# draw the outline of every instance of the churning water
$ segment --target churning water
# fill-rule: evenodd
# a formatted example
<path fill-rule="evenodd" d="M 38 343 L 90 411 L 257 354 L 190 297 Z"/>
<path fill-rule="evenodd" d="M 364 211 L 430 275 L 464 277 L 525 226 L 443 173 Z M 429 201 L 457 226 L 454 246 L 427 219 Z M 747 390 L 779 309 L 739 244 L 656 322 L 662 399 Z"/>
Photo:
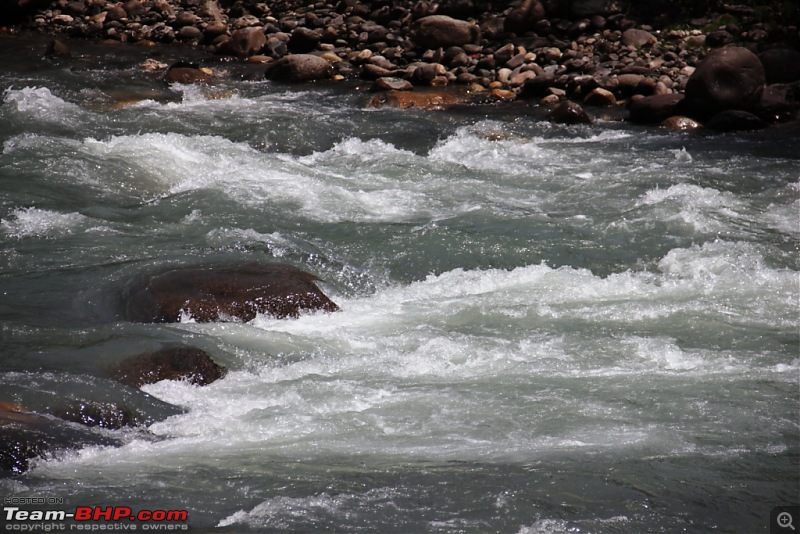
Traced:
<path fill-rule="evenodd" d="M 800 502 L 800 287 L 800 136 L 786 127 L 754 134 L 686 135 L 601 121 L 591 126 L 560 126 L 537 120 L 525 106 L 468 107 L 440 113 L 366 108 L 369 94 L 338 86 L 283 86 L 263 81 L 229 81 L 205 88 L 176 86 L 171 93 L 114 50 L 97 62 L 10 64 L 18 45 L 7 41 L 0 110 L 0 382 L 4 400 L 44 412 L 66 399 L 122 402 L 148 414 L 148 425 L 122 431 L 92 430 L 121 441 L 118 447 L 91 446 L 36 463 L 28 474 L 0 481 L 4 495 L 64 497 L 74 504 L 188 510 L 192 528 L 205 531 L 472 532 L 767 532 L 770 508 Z M 248 323 L 151 325 L 126 322 L 119 317 L 119 290 L 136 275 L 159 268 L 242 261 L 287 262 L 317 274 L 341 311 L 279 321 L 263 315 Z M 104 363 L 177 342 L 203 348 L 231 372 L 206 388 L 169 380 L 131 391 L 97 375 Z"/>

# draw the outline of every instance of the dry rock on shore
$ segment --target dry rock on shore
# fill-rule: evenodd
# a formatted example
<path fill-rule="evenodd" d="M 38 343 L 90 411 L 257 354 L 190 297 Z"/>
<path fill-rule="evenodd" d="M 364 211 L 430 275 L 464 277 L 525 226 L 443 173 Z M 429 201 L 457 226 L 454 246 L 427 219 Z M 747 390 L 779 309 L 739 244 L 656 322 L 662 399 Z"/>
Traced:
<path fill-rule="evenodd" d="M 693 117 L 710 118 L 720 112 L 728 110 L 739 110 L 750 111 L 754 110 L 762 95 L 766 81 L 765 72 L 760 60 L 752 51 L 742 47 L 726 47 L 710 51 L 690 77 L 686 85 L 684 105 Z"/>

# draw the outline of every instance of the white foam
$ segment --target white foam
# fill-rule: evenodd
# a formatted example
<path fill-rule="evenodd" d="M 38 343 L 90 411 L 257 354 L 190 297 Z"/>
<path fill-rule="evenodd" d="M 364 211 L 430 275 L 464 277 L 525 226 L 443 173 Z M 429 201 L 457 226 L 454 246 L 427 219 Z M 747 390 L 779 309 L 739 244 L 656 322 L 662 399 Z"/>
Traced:
<path fill-rule="evenodd" d="M 13 210 L 8 218 L 0 219 L 0 228 L 11 237 L 19 238 L 36 237 L 53 237 L 72 233 L 85 224 L 89 219 L 85 216 L 77 212 L 65 213 L 32 207 L 28 208 L 20 208 Z"/>
<path fill-rule="evenodd" d="M 26 87 L 22 89 L 10 88 L 4 91 L 3 96 L 4 103 L 14 105 L 17 111 L 30 119 L 47 122 L 62 123 L 68 123 L 83 113 L 79 106 L 66 101 L 52 93 L 48 87 Z"/>
<path fill-rule="evenodd" d="M 648 211 L 645 216 L 646 220 L 658 219 L 669 222 L 679 222 L 692 227 L 694 231 L 705 233 L 716 233 L 730 228 L 730 220 L 742 220 L 748 205 L 731 193 L 680 182 L 665 189 L 658 188 L 649 190 L 636 203 L 636 207 L 649 206 L 654 207 L 654 212 Z"/>
<path fill-rule="evenodd" d="M 267 234 L 259 232 L 251 228 L 247 229 L 233 228 L 221 228 L 212 230 L 207 234 L 206 238 L 209 245 L 218 247 L 229 246 L 241 247 L 264 246 L 270 253 L 274 257 L 281 257 L 300 251 L 299 247 L 295 243 L 288 239 L 278 232 L 274 232 Z"/>
<path fill-rule="evenodd" d="M 765 224 L 769 227 L 796 238 L 800 237 L 800 197 L 791 203 L 782 205 L 778 204 L 770 204 L 766 209 L 761 217 Z"/>
<path fill-rule="evenodd" d="M 247 525 L 252 528 L 265 527 L 276 529 L 289 529 L 294 525 L 294 521 L 300 520 L 311 524 L 338 516 L 337 520 L 346 520 L 347 510 L 372 509 L 379 507 L 394 507 L 393 500 L 398 492 L 390 488 L 376 488 L 360 494 L 348 493 L 340 493 L 333 495 L 325 493 L 304 497 L 277 496 L 266 500 L 249 511 L 240 510 L 219 521 L 216 527 L 228 527 L 239 524 Z"/>

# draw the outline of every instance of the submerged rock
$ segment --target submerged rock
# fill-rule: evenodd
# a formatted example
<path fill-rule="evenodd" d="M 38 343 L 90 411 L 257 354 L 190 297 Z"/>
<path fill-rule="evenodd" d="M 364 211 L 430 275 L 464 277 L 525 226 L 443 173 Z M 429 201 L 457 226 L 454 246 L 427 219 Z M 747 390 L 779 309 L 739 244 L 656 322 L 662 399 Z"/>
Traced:
<path fill-rule="evenodd" d="M 125 385 L 136 388 L 164 380 L 188 380 L 191 384 L 202 385 L 207 385 L 221 378 L 226 374 L 227 370 L 213 361 L 208 354 L 196 347 L 170 347 L 125 359 L 107 371 L 110 377 Z M 105 420 L 117 421 L 123 425 L 128 423 L 123 414 L 117 416 L 113 412 L 110 417 L 104 417 Z M 92 418 L 97 410 L 92 410 L 85 417 Z M 105 414 L 101 411 L 99 415 L 102 419 Z"/>
<path fill-rule="evenodd" d="M 58 407 L 52 414 L 60 419 L 81 424 L 91 427 L 99 427 L 109 429 L 119 429 L 125 427 L 135 426 L 144 423 L 145 419 L 132 410 L 113 403 L 83 402 L 76 401 L 64 406 Z"/>
<path fill-rule="evenodd" d="M 569 101 L 565 101 L 559 105 L 548 114 L 548 119 L 552 122 L 566 124 L 589 124 L 593 122 L 591 118 L 579 104 Z"/>
<path fill-rule="evenodd" d="M 715 115 L 704 125 L 708 129 L 727 132 L 732 131 L 743 131 L 760 129 L 766 127 L 766 123 L 757 116 L 746 111 L 738 110 L 726 110 Z"/>
<path fill-rule="evenodd" d="M 79 448 L 88 445 L 119 445 L 120 441 L 106 436 L 97 434 L 88 429 L 77 428 L 73 425 L 53 418 L 25 412 L 0 408 L 0 473 L 7 475 L 20 474 L 29 469 L 31 460 L 38 458 L 50 458 L 62 451 Z"/>
<path fill-rule="evenodd" d="M 442 109 L 448 106 L 468 102 L 467 98 L 451 90 L 442 90 L 402 91 L 392 90 L 386 92 L 377 94 L 371 101 L 371 106 L 377 108 L 385 106 L 401 109 L 416 108 L 427 110 L 431 110 Z"/>
<path fill-rule="evenodd" d="M 316 285 L 317 277 L 290 265 L 252 263 L 233 266 L 176 269 L 150 277 L 141 287 L 132 291 L 126 303 L 127 316 L 131 320 L 142 322 L 179 322 L 183 314 L 199 322 L 226 320 L 248 321 L 254 319 L 257 313 L 269 314 L 277 318 L 296 317 L 303 311 L 335 311 L 339 308 Z"/>
<path fill-rule="evenodd" d="M 164 76 L 164 80 L 168 83 L 194 84 L 197 83 L 210 83 L 213 78 L 213 73 L 208 68 L 202 68 L 197 65 L 183 62 L 179 62 L 169 67 Z"/>

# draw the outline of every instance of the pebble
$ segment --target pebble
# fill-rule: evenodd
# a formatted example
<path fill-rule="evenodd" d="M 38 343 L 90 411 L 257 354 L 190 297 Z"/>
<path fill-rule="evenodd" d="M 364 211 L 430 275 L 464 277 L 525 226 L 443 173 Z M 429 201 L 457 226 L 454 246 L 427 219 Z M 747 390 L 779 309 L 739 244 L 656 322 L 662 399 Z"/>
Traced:
<path fill-rule="evenodd" d="M 681 92 L 710 47 L 740 42 L 756 50 L 768 49 L 775 40 L 797 38 L 796 30 L 779 21 L 768 27 L 746 14 L 707 33 L 700 29 L 708 26 L 712 15 L 690 30 L 659 30 L 614 11 L 590 14 L 578 20 L 541 19 L 527 33 L 510 42 L 503 30 L 504 4 L 497 4 L 497 11 L 475 15 L 480 25 L 462 20 L 443 19 L 432 2 L 408 0 L 379 5 L 347 0 L 306 4 L 297 0 L 267 3 L 209 0 L 129 0 L 118 2 L 102 0 L 59 0 L 49 9 L 31 14 L 29 27 L 41 31 L 138 43 L 179 42 L 223 52 L 232 33 L 246 28 L 264 35 L 264 47 L 258 40 L 235 60 L 265 64 L 302 50 L 334 64 L 337 79 L 360 77 L 377 80 L 390 77 L 419 85 L 440 87 L 457 83 L 471 88 L 473 93 L 490 88 L 493 99 L 510 100 L 520 95 L 548 106 L 569 96 L 594 105 L 614 105 L 618 99 Z M 438 31 L 453 31 L 455 35 L 415 36 L 411 23 L 435 14 Z M 165 70 L 165 65 L 150 59 L 139 66 L 143 70 Z"/>

